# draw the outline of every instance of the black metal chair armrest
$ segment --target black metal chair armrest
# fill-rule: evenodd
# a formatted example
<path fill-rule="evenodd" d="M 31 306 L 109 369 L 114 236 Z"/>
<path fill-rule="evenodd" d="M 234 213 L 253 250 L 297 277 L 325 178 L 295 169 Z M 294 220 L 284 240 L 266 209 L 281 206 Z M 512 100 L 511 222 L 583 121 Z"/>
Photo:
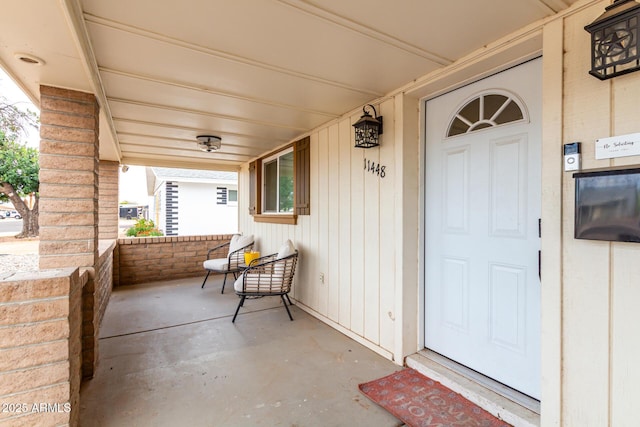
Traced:
<path fill-rule="evenodd" d="M 262 274 L 272 274 L 274 271 L 274 266 L 277 264 L 285 264 L 289 259 L 293 258 L 297 258 L 298 254 L 296 250 L 296 253 L 283 258 L 277 258 L 277 253 L 268 255 L 264 257 L 259 258 L 251 262 L 249 266 L 243 272 L 244 276 L 257 273 Z"/>
<path fill-rule="evenodd" d="M 248 251 L 252 250 L 253 246 L 254 246 L 254 242 L 252 242 L 247 245 L 236 250 L 228 254 L 228 266 L 229 270 L 236 270 L 242 265 L 244 265 L 244 253 Z"/>
<path fill-rule="evenodd" d="M 207 259 L 211 259 L 211 255 L 212 253 L 230 245 L 230 242 L 226 242 L 226 243 L 221 244 L 214 247 L 208 250 L 207 255 Z"/>
<path fill-rule="evenodd" d="M 273 254 L 263 256 L 252 260 L 249 265 L 249 268 L 257 266 L 261 264 L 267 263 L 267 262 L 275 260 L 277 253 L 273 253 Z"/>

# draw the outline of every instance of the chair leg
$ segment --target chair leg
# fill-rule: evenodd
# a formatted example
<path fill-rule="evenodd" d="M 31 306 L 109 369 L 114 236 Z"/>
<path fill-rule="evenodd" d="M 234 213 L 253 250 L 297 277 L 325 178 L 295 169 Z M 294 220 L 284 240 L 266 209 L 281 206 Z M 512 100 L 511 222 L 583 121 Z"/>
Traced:
<path fill-rule="evenodd" d="M 202 284 L 201 288 L 204 288 L 206 282 L 208 278 L 211 271 L 209 270 L 208 269 L 207 274 Z"/>
<path fill-rule="evenodd" d="M 289 303 L 289 305 L 293 305 L 288 295 L 289 294 L 285 294 L 285 296 L 287 300 Z"/>
<path fill-rule="evenodd" d="M 223 284 L 221 292 L 222 295 L 224 293 L 225 283 L 226 285 L 227 274 L 229 273 L 225 273 L 224 277 Z"/>
<path fill-rule="evenodd" d="M 281 295 L 281 298 L 283 302 L 285 308 L 288 314 L 291 321 L 293 321 L 293 319 L 291 313 L 287 304 L 285 300 L 285 299 L 284 295 Z"/>
<path fill-rule="evenodd" d="M 241 298 L 236 310 L 234 316 L 232 320 L 232 323 L 234 323 L 238 314 L 240 307 L 242 307 L 245 299 L 245 296 L 241 296 Z"/>

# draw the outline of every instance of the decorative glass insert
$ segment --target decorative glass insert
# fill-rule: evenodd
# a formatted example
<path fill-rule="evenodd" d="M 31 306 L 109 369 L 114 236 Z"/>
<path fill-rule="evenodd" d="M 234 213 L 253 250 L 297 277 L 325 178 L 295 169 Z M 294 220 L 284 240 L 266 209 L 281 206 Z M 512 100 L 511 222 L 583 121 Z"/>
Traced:
<path fill-rule="evenodd" d="M 522 109 L 515 99 L 507 95 L 495 93 L 490 93 L 481 95 L 469 101 L 462 107 L 454 117 L 449 126 L 447 133 L 447 137 L 449 137 L 519 121 L 524 120 L 524 114 Z"/>

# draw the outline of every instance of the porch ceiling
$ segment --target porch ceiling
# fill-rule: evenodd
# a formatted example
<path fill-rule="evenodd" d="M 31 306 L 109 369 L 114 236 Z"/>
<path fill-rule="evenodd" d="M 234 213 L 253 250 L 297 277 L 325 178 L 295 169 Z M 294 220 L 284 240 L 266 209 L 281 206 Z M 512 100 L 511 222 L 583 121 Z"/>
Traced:
<path fill-rule="evenodd" d="M 38 104 L 40 84 L 95 92 L 102 107 L 100 158 L 121 163 L 211 169 L 236 169 L 239 165 L 426 74 L 450 64 L 465 55 L 528 24 L 567 8 L 578 0 L 489 0 L 434 2 L 407 0 L 388 1 L 376 0 L 233 0 L 111 0 L 7 1 L 0 16 L 1 37 L 0 64 Z M 195 137 L 201 133 L 222 136 L 222 150 L 206 154 L 197 148 Z M 15 53 L 27 53 L 45 60 L 45 65 L 28 64 L 18 59 Z"/>

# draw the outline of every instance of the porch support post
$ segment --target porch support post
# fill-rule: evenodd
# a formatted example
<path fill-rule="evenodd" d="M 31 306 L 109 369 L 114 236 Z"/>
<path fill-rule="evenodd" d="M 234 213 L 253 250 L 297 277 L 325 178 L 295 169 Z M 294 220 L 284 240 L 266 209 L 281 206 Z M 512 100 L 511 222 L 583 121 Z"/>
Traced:
<path fill-rule="evenodd" d="M 93 94 L 41 85 L 40 170 L 40 222 L 39 269 L 54 269 L 68 267 L 86 269 L 89 277 L 82 290 L 82 353 L 81 357 L 83 377 L 91 377 L 97 360 L 97 335 L 94 296 L 97 265 L 99 260 L 98 237 L 99 199 L 98 195 L 99 179 L 99 106 Z"/>
<path fill-rule="evenodd" d="M 419 259 L 420 237 L 416 231 L 422 229 L 419 223 L 419 195 L 420 175 L 419 162 L 420 156 L 418 128 L 419 116 L 419 99 L 400 93 L 394 98 L 396 115 L 395 128 L 395 160 L 394 169 L 403 173 L 396 178 L 395 201 L 396 209 L 403 214 L 396 217 L 396 286 L 395 330 L 394 361 L 403 365 L 405 357 L 418 351 L 422 342 L 419 318 L 421 304 L 419 276 Z"/>
<path fill-rule="evenodd" d="M 40 201 L 41 205 L 39 219 L 40 226 L 39 261 L 40 270 L 67 267 L 85 267 L 93 269 L 98 261 L 98 173 L 99 169 L 98 150 L 98 116 L 99 108 L 94 95 L 86 93 L 46 86 L 41 86 L 40 171 Z"/>
<path fill-rule="evenodd" d="M 542 193 L 541 214 L 542 224 L 541 253 L 541 329 L 541 426 L 560 426 L 568 422 L 563 419 L 563 360 L 565 360 L 563 352 L 563 237 L 563 172 L 557 161 L 561 145 L 564 141 L 563 129 L 565 96 L 564 92 L 565 64 L 566 53 L 564 43 L 565 21 L 559 19 L 550 22 L 543 27 L 543 82 L 542 173 Z"/>
<path fill-rule="evenodd" d="M 98 232 L 100 240 L 114 240 L 118 238 L 118 219 L 119 215 L 118 206 L 119 162 L 101 160 L 99 163 L 99 223 Z"/>

